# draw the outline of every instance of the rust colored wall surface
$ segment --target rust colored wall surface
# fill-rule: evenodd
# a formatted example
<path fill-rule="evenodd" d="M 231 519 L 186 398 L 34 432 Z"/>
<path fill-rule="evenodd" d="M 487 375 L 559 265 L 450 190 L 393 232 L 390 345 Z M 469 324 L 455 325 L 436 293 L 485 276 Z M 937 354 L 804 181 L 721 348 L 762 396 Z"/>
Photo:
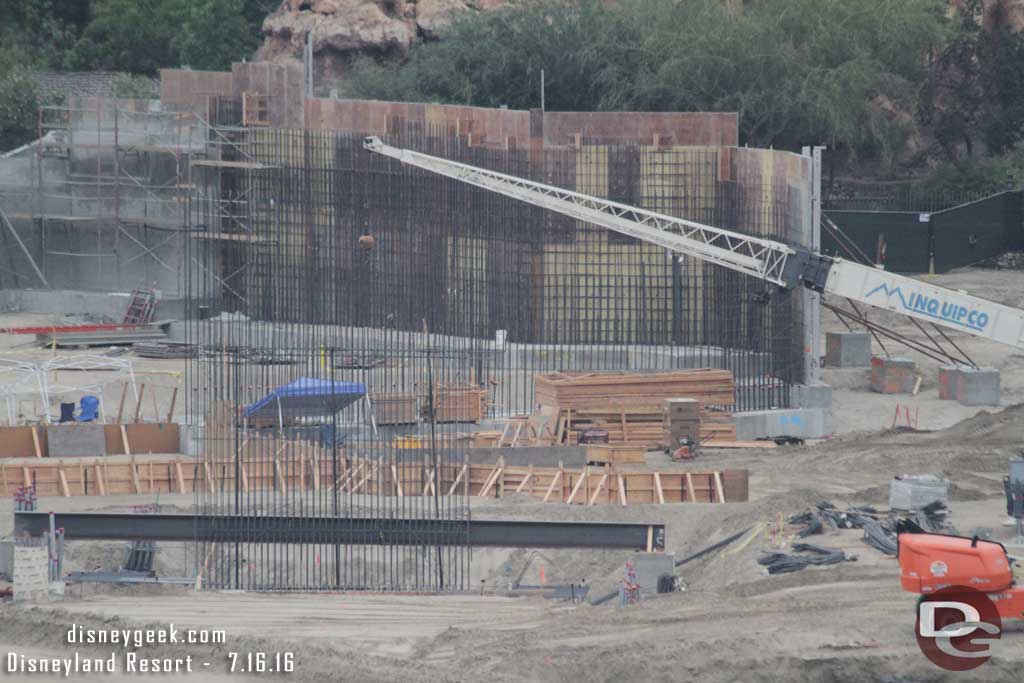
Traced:
<path fill-rule="evenodd" d="M 581 135 L 584 141 L 605 142 L 633 141 L 650 144 L 655 135 L 659 135 L 659 144 L 682 146 L 733 146 L 738 144 L 738 115 L 733 113 L 643 112 L 545 112 L 543 122 L 543 135 L 545 146 L 573 145 L 574 135 Z"/>
<path fill-rule="evenodd" d="M 572 146 L 578 135 L 589 142 L 635 142 L 650 144 L 657 135 L 660 144 L 682 146 L 725 146 L 738 144 L 738 115 L 733 113 L 563 112 L 544 112 L 460 106 L 360 100 L 307 99 L 305 126 L 310 129 L 352 131 L 363 133 L 387 133 L 389 120 L 396 119 L 427 124 L 448 123 L 459 128 L 460 133 L 473 135 L 481 145 L 505 147 L 510 138 L 524 144 L 531 138 L 542 140 L 545 147 Z"/>

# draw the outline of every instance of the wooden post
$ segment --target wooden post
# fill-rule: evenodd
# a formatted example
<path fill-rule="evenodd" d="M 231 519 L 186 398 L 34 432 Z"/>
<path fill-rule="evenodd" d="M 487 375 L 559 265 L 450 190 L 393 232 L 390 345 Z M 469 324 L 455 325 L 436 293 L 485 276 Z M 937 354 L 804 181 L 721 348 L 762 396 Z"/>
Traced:
<path fill-rule="evenodd" d="M 314 449 L 311 453 L 311 462 L 312 478 L 314 491 L 319 491 L 320 487 L 320 470 L 319 459 L 317 455 L 317 451 Z"/>
<path fill-rule="evenodd" d="M 492 471 L 489 475 L 481 491 L 478 495 L 480 497 L 486 497 L 494 485 L 503 474 L 504 466 L 504 461 L 503 456 L 499 456 L 498 461 Z"/>
<path fill-rule="evenodd" d="M 559 461 L 558 466 L 559 464 L 558 470 L 553 477 L 549 485 L 542 502 L 547 502 L 555 489 L 556 484 L 561 484 L 563 471 L 562 461 Z M 561 501 L 562 497 L 560 487 L 560 493 L 559 500 Z"/>
<path fill-rule="evenodd" d="M 32 487 L 32 482 L 28 466 L 23 466 L 22 471 L 24 483 L 22 484 L 26 487 Z"/>
<path fill-rule="evenodd" d="M 174 465 L 176 477 L 178 483 L 179 493 L 185 493 L 185 485 L 182 466 L 180 460 L 175 460 Z"/>
<path fill-rule="evenodd" d="M 392 460 L 391 465 L 391 472 L 393 477 L 393 481 L 394 487 L 397 493 L 398 497 L 404 497 L 404 496 L 400 480 L 399 481 L 396 462 L 393 458 Z"/>
<path fill-rule="evenodd" d="M 129 464 L 134 491 L 137 494 L 141 493 L 141 487 L 136 466 L 136 462 L 134 456 L 132 456 Z"/>
<path fill-rule="evenodd" d="M 134 423 L 138 423 L 141 414 L 143 398 L 144 398 L 146 385 L 144 383 L 140 385 L 139 394 L 133 421 Z"/>
<path fill-rule="evenodd" d="M 123 420 L 123 414 L 127 396 L 128 389 L 128 385 L 126 382 L 123 386 L 123 389 L 116 420 L 116 424 L 122 424 Z"/>
<path fill-rule="evenodd" d="M 96 481 L 98 490 L 100 496 L 106 496 L 106 491 L 102 468 L 97 462 L 94 466 Z"/>
<path fill-rule="evenodd" d="M 628 506 L 627 497 L 625 488 L 625 484 L 622 474 L 617 472 L 616 474 L 617 478 L 618 491 L 619 497 L 619 501 L 622 506 Z"/>
<path fill-rule="evenodd" d="M 174 387 L 172 392 L 172 396 L 170 401 L 170 405 L 167 414 L 167 423 L 173 422 L 173 417 L 176 401 L 178 394 L 178 387 Z"/>
<path fill-rule="evenodd" d="M 585 481 L 589 478 L 589 467 L 585 467 L 572 490 L 566 503 L 571 504 Z"/>
<path fill-rule="evenodd" d="M 42 454 L 40 441 L 37 429 L 34 425 L 31 429 L 31 432 L 35 457 L 42 458 Z"/>
<path fill-rule="evenodd" d="M 646 551 L 649 553 L 653 551 L 653 526 L 648 526 L 647 535 Z"/>
<path fill-rule="evenodd" d="M 216 542 L 212 542 L 209 547 L 206 554 L 201 568 L 197 575 L 195 583 L 195 590 L 201 590 L 202 586 L 202 577 L 208 567 L 212 555 L 215 549 L 217 544 Z"/>
<path fill-rule="evenodd" d="M 249 484 L 246 465 L 246 461 L 244 459 L 239 461 L 239 468 L 241 480 L 242 491 L 246 493 L 249 491 Z"/>
<path fill-rule="evenodd" d="M 129 443 L 126 427 L 123 423 L 119 425 L 120 432 L 122 439 L 123 448 L 126 455 L 132 455 L 130 448 Z"/>
<path fill-rule="evenodd" d="M 606 464 L 605 470 L 602 475 L 587 504 L 590 506 L 594 505 L 598 496 L 607 480 L 608 476 L 607 466 Z"/>
<path fill-rule="evenodd" d="M 528 472 L 515 490 L 515 493 L 519 493 L 531 479 L 533 475 L 533 465 L 531 464 L 528 468 Z"/>
<path fill-rule="evenodd" d="M 279 461 L 277 456 L 275 455 L 273 459 L 273 465 L 275 481 L 277 484 L 278 490 L 286 493 L 287 487 Z"/>
<path fill-rule="evenodd" d="M 659 504 L 664 504 L 665 502 L 662 484 L 659 473 L 656 470 L 653 474 L 653 478 L 656 492 Z"/>
<path fill-rule="evenodd" d="M 214 484 L 210 467 L 208 461 L 204 459 L 203 464 L 204 473 L 208 488 L 208 491 L 212 493 L 214 490 Z"/>
<path fill-rule="evenodd" d="M 452 484 L 449 490 L 447 495 L 449 496 L 453 495 L 454 492 L 458 486 L 463 477 L 467 474 L 468 464 L 464 463 L 460 469 L 456 478 Z"/>
<path fill-rule="evenodd" d="M 58 465 L 58 474 L 61 493 L 64 497 L 71 497 L 70 489 L 69 488 L 67 478 L 64 470 L 63 465 Z"/>
<path fill-rule="evenodd" d="M 691 474 L 687 471 L 685 474 L 685 482 L 688 502 L 696 502 L 696 495 L 694 486 Z"/>
<path fill-rule="evenodd" d="M 718 495 L 718 502 L 722 503 L 726 502 L 725 497 L 723 483 L 720 471 L 715 471 L 713 475 L 715 486 L 716 491 Z"/>

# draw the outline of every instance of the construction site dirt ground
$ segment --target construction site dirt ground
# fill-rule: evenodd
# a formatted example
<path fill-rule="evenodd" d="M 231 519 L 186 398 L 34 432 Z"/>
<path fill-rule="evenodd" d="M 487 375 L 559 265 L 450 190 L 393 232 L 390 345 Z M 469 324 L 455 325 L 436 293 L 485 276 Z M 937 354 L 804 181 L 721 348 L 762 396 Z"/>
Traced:
<path fill-rule="evenodd" d="M 900 591 L 898 564 L 862 542 L 859 531 L 847 530 L 811 538 L 815 543 L 846 549 L 857 561 L 769 577 L 755 560 L 761 551 L 777 547 L 767 531 L 734 552 L 728 549 L 680 568 L 686 591 L 651 598 L 635 606 L 573 604 L 533 598 L 499 596 L 508 580 L 504 566 L 522 567 L 527 551 L 491 549 L 473 552 L 474 580 L 484 579 L 485 595 L 276 594 L 198 593 L 176 587 L 70 587 L 63 600 L 40 606 L 6 605 L 0 609 L 0 646 L 6 651 L 67 653 L 75 649 L 63 641 L 70 624 L 107 628 L 152 624 L 225 629 L 226 645 L 189 647 L 188 652 L 212 665 L 196 675 L 215 681 L 230 652 L 294 652 L 294 680 L 462 680 L 557 681 L 572 680 L 833 681 L 838 680 L 909 681 L 961 680 L 964 676 L 941 671 L 923 657 L 914 638 L 915 596 Z M 854 435 L 811 446 L 766 450 L 704 452 L 699 467 L 748 467 L 751 471 L 751 502 L 719 505 L 588 507 L 537 503 L 518 496 L 473 501 L 475 517 L 655 521 L 667 524 L 667 550 L 680 558 L 759 522 L 771 524 L 819 501 L 886 507 L 891 476 L 901 473 L 935 473 L 951 480 L 951 521 L 963 534 L 984 526 L 998 540 L 1009 540 L 1000 480 L 1024 436 L 1024 405 L 995 414 L 981 413 L 948 429 L 932 432 L 889 431 L 870 436 Z M 549 552 L 548 581 L 586 581 L 594 595 L 614 588 L 629 552 L 566 550 Z M 970 674 L 972 680 L 1017 681 L 1024 661 L 1024 630 L 1006 632 L 992 660 Z M 123 509 L 122 501 L 81 498 L 42 500 L 42 509 Z M 69 542 L 69 569 L 95 559 L 103 544 Z M 147 646 L 145 656 L 170 656 Z M 185 508 L 188 496 L 166 501 Z"/>
<path fill-rule="evenodd" d="M 937 669 L 919 650 L 914 634 L 916 596 L 900 591 L 898 563 L 864 543 L 857 529 L 812 536 L 809 541 L 855 554 L 856 561 L 768 577 L 756 560 L 763 550 L 778 550 L 779 534 L 769 533 L 774 524 L 825 499 L 838 506 L 869 505 L 885 510 L 894 474 L 935 474 L 950 480 L 950 520 L 961 534 L 987 528 L 996 540 L 1009 541 L 1001 483 L 1009 461 L 1024 445 L 1024 404 L 1024 375 L 1023 356 L 980 340 L 962 344 L 977 363 L 1002 370 L 1004 406 L 981 410 L 937 399 L 937 363 L 889 346 L 891 353 L 918 359 L 923 378 L 919 396 L 883 396 L 867 391 L 867 370 L 824 370 L 824 381 L 834 384 L 835 438 L 799 447 L 702 452 L 692 469 L 749 468 L 750 502 L 721 504 L 570 506 L 532 501 L 523 496 L 471 500 L 475 518 L 654 522 L 667 525 L 666 549 L 680 558 L 758 524 L 767 528 L 745 545 L 736 544 L 678 569 L 686 590 L 621 608 L 615 600 L 601 606 L 502 595 L 529 555 L 529 550 L 479 549 L 473 551 L 471 584 L 482 589 L 459 595 L 198 593 L 179 587 L 69 586 L 65 597 L 40 605 L 0 605 L 0 652 L 36 656 L 101 656 L 111 648 L 68 645 L 65 636 L 71 624 L 107 629 L 149 625 L 224 629 L 225 645 L 145 646 L 143 657 L 195 657 L 197 672 L 168 680 L 277 680 L 280 675 L 225 674 L 230 652 L 293 652 L 295 681 L 556 681 L 697 680 L 714 683 L 732 681 L 1020 681 L 1024 663 L 1024 627 L 1008 625 L 991 661 L 967 675 Z M 614 590 L 630 552 L 552 549 L 544 562 L 548 583 L 585 582 L 594 596 Z M 935 282 L 1017 306 L 1024 305 L 1020 272 L 967 270 L 933 278 Z M 120 558 L 122 543 L 68 542 L 65 570 L 92 569 Z M 129 497 L 41 499 L 41 510 L 125 510 L 145 500 Z M 183 544 L 160 546 L 156 568 L 165 577 L 188 573 L 189 547 Z M 888 430 L 897 403 L 919 410 L 921 431 Z M 170 511 L 188 511 L 191 495 L 163 495 L 159 503 Z M 870 316 L 913 336 L 921 336 L 910 324 L 874 311 Z M 150 361 L 158 373 L 174 369 L 176 361 Z M 0 534 L 10 533 L 9 507 L 0 515 Z M 0 674 L 0 680 L 40 680 L 38 675 Z M 797 529 L 786 526 L 780 536 L 787 547 Z M 824 329 L 846 329 L 823 313 Z M 538 583 L 536 562 L 523 583 Z M 73 680 L 111 680 L 103 675 Z"/>

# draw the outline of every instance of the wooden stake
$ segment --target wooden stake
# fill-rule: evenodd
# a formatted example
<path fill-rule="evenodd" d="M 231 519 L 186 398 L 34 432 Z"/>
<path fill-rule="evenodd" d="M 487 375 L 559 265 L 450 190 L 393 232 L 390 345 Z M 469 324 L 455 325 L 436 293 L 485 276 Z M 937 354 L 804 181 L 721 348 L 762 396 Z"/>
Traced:
<path fill-rule="evenodd" d="M 665 501 L 662 484 L 659 472 L 655 471 L 653 474 L 653 478 L 655 486 L 657 496 L 659 504 L 664 504 Z"/>
<path fill-rule="evenodd" d="M 393 460 L 391 464 L 391 471 L 393 479 L 394 487 L 397 492 L 398 497 L 404 497 L 402 488 L 401 483 L 398 477 L 397 468 L 395 461 Z"/>
<path fill-rule="evenodd" d="M 179 493 L 185 493 L 185 484 L 182 466 L 180 461 L 175 460 L 174 465 L 175 472 L 178 485 Z"/>
<path fill-rule="evenodd" d="M 195 585 L 195 590 L 201 590 L 202 586 L 202 577 L 208 567 L 212 555 L 215 549 L 217 544 L 216 542 L 212 542 L 209 547 L 206 554 L 201 568 L 197 575 Z"/>
<path fill-rule="evenodd" d="M 481 497 L 486 497 L 490 490 L 498 480 L 498 478 L 502 475 L 504 468 L 504 461 L 503 456 L 499 456 L 499 460 L 485 482 L 484 486 L 478 496 Z"/>
<path fill-rule="evenodd" d="M 151 398 L 153 406 L 154 414 L 154 421 L 158 423 L 160 422 L 160 416 L 157 403 L 156 393 L 155 391 L 151 393 Z"/>
<path fill-rule="evenodd" d="M 100 496 L 106 496 L 106 489 L 102 469 L 98 463 L 94 465 L 96 481 L 98 490 Z"/>
<path fill-rule="evenodd" d="M 240 474 L 241 480 L 242 491 L 246 493 L 249 491 L 249 484 L 245 460 L 240 460 L 239 465 Z"/>
<path fill-rule="evenodd" d="M 695 490 L 691 474 L 688 471 L 685 475 L 685 483 L 686 485 L 688 502 L 696 502 L 696 497 Z"/>
<path fill-rule="evenodd" d="M 649 553 L 653 551 L 653 526 L 648 526 L 647 535 L 646 551 Z"/>
<path fill-rule="evenodd" d="M 130 468 L 132 481 L 135 493 L 137 494 L 141 493 L 141 485 L 139 480 L 138 473 L 134 456 L 132 456 L 130 462 Z"/>
<path fill-rule="evenodd" d="M 467 474 L 468 465 L 464 463 L 460 469 L 456 478 L 452 484 L 449 490 L 447 495 L 449 496 L 453 495 L 453 494 L 461 480 Z"/>
<path fill-rule="evenodd" d="M 542 502 L 547 502 L 554 490 L 556 485 L 560 483 L 562 476 L 562 472 L 561 467 L 553 476 L 551 483 L 549 485 Z"/>
<path fill-rule="evenodd" d="M 274 473 L 278 488 L 279 491 L 286 492 L 287 488 L 279 461 L 276 455 L 274 456 L 273 463 Z"/>
<path fill-rule="evenodd" d="M 585 467 L 580 477 L 573 488 L 566 503 L 571 504 L 583 484 L 589 477 L 589 467 Z"/>
<path fill-rule="evenodd" d="M 519 493 L 531 479 L 533 475 L 533 465 L 531 464 L 528 469 L 528 471 L 524 478 L 515 490 L 515 493 Z"/>
<path fill-rule="evenodd" d="M 178 387 L 174 387 L 172 392 L 172 396 L 170 401 L 170 405 L 167 414 L 167 418 L 166 422 L 169 423 L 173 422 L 173 417 L 176 401 L 178 394 Z"/>
<path fill-rule="evenodd" d="M 366 473 L 363 477 L 353 488 L 353 492 L 358 492 L 366 482 L 368 482 L 378 470 L 379 464 L 375 463 L 372 468 L 368 468 Z"/>
<path fill-rule="evenodd" d="M 209 493 L 214 491 L 214 484 L 210 467 L 208 461 L 204 460 L 203 465 L 204 473 L 208 488 Z"/>
<path fill-rule="evenodd" d="M 24 482 L 24 487 L 32 487 L 32 482 L 30 474 L 28 467 L 23 467 L 22 470 Z"/>
<path fill-rule="evenodd" d="M 37 429 L 38 428 L 33 426 L 31 429 L 31 432 L 35 457 L 42 458 L 42 454 L 40 441 Z"/>
<path fill-rule="evenodd" d="M 132 455 L 130 448 L 129 443 L 126 427 L 124 424 L 120 424 L 119 426 L 122 439 L 123 448 L 126 455 Z"/>
<path fill-rule="evenodd" d="M 143 398 L 144 398 L 146 385 L 144 383 L 140 385 L 139 394 L 133 421 L 134 423 L 138 423 L 141 414 Z"/>
<path fill-rule="evenodd" d="M 123 384 L 123 389 L 118 411 L 117 415 L 116 424 L 122 424 L 123 420 L 123 414 L 127 396 L 128 390 L 128 383 Z"/>
<path fill-rule="evenodd" d="M 625 483 L 621 473 L 616 473 L 619 497 L 619 501 L 622 506 L 628 506 L 626 491 L 625 487 Z"/>
<path fill-rule="evenodd" d="M 721 472 L 717 471 L 713 474 L 715 486 L 718 496 L 718 502 L 722 503 L 726 502 L 725 499 L 724 489 L 721 474 Z"/>
<path fill-rule="evenodd" d="M 607 466 L 604 472 L 603 472 L 601 477 L 588 502 L 588 505 L 591 506 L 595 503 L 597 498 L 601 491 L 608 477 Z"/>
<path fill-rule="evenodd" d="M 319 491 L 320 487 L 320 472 L 319 459 L 317 458 L 316 451 L 311 454 L 312 460 L 312 466 L 313 486 L 315 491 Z"/>
<path fill-rule="evenodd" d="M 58 466 L 58 474 L 61 491 L 64 497 L 71 497 L 71 493 L 63 466 Z"/>

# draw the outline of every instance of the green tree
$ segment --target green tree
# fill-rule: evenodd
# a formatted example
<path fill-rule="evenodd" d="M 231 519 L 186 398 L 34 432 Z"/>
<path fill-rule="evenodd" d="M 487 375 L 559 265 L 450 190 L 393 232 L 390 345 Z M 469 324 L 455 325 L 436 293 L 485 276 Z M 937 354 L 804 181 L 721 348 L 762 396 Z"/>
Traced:
<path fill-rule="evenodd" d="M 17 147 L 30 141 L 36 137 L 36 126 L 38 103 L 36 90 L 26 68 L 20 66 L 5 64 L 0 58 L 0 151 L 6 151 Z"/>
<path fill-rule="evenodd" d="M 192 68 L 203 70 L 228 70 L 232 63 L 249 57 L 258 45 L 259 34 L 254 31 L 245 14 L 245 3 L 241 0 L 187 0 L 181 9 L 182 20 L 174 41 L 179 62 Z"/>
<path fill-rule="evenodd" d="M 228 68 L 232 62 L 248 57 L 258 43 L 258 36 L 246 16 L 244 0 L 95 0 L 92 19 L 85 28 L 78 50 L 82 63 L 89 68 L 100 68 L 154 75 L 161 68 L 183 65 L 198 69 L 219 70 Z"/>
<path fill-rule="evenodd" d="M 4 18 L 0 26 L 0 42 L 10 53 L 16 55 L 17 63 L 43 68 L 64 69 L 73 67 L 77 60 L 75 49 L 78 33 L 89 6 L 88 2 L 73 2 L 69 0 L 0 0 L 0 17 Z"/>
<path fill-rule="evenodd" d="M 743 139 L 753 144 L 792 147 L 816 142 L 891 158 L 906 136 L 905 125 L 892 111 L 913 108 L 917 86 L 925 78 L 925 55 L 947 35 L 946 0 L 749 0 L 737 11 L 719 0 L 637 0 L 610 4 L 595 0 L 521 0 L 494 12 L 459 14 L 438 41 L 415 45 L 404 65 L 359 62 L 354 69 L 352 89 L 355 96 L 411 99 L 492 106 L 500 104 L 521 108 L 539 106 L 540 70 L 545 70 L 548 109 L 739 111 Z"/>
<path fill-rule="evenodd" d="M 177 54 L 174 45 L 174 36 L 179 27 L 181 3 L 177 1 L 153 0 L 96 0 L 93 6 L 93 17 L 85 29 L 78 50 L 83 65 L 87 67 L 140 73 L 153 74 L 160 68 L 177 64 Z"/>

